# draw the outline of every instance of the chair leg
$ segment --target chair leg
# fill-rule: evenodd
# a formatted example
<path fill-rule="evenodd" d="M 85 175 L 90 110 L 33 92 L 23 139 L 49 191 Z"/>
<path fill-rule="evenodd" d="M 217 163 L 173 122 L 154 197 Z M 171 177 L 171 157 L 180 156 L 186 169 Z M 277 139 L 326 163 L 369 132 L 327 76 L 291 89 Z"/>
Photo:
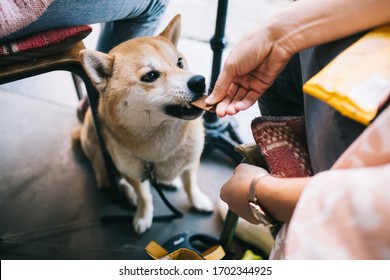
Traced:
<path fill-rule="evenodd" d="M 83 42 L 79 42 L 74 48 L 59 54 L 42 58 L 35 61 L 16 64 L 5 67 L 0 69 L 0 84 L 4 84 L 10 82 L 58 70 L 70 71 L 74 80 L 79 84 L 77 79 L 81 79 L 84 83 L 91 108 L 96 131 L 107 172 L 111 186 L 118 186 L 117 182 L 118 174 L 110 156 L 105 146 L 104 141 L 100 132 L 100 124 L 97 116 L 98 100 L 99 95 L 82 66 L 79 59 L 79 51 L 84 48 Z M 81 85 L 80 88 L 76 89 L 79 99 L 81 92 Z M 78 78 L 75 78 L 77 74 Z"/>
<path fill-rule="evenodd" d="M 118 185 L 117 179 L 118 172 L 106 148 L 103 137 L 102 138 L 100 123 L 98 118 L 97 109 L 98 111 L 99 94 L 84 71 L 81 65 L 78 66 L 80 67 L 74 68 L 72 72 L 78 75 L 84 82 L 86 88 L 87 94 L 88 99 L 87 100 L 92 112 L 93 119 L 95 126 L 98 139 L 100 146 L 101 151 L 105 165 L 107 174 L 109 178 L 110 185 L 114 187 Z"/>
<path fill-rule="evenodd" d="M 82 123 L 84 120 L 86 112 L 89 107 L 89 103 L 88 96 L 86 95 L 82 97 L 77 108 L 77 116 L 78 120 Z"/>
<path fill-rule="evenodd" d="M 77 63 L 73 62 L 65 62 L 57 64 L 52 67 L 48 67 L 44 70 L 40 69 L 40 73 L 52 71 L 57 70 L 63 70 L 71 72 L 73 76 L 76 75 L 83 81 L 85 86 L 88 98 L 88 102 L 91 108 L 92 114 L 101 151 L 105 165 L 107 174 L 109 178 L 110 186 L 114 187 L 118 186 L 117 177 L 118 173 L 114 164 L 107 150 L 101 133 L 100 124 L 97 113 L 99 98 L 99 93 L 93 85 L 90 79 L 84 70 L 78 58 L 78 51 L 77 54 Z"/>
<path fill-rule="evenodd" d="M 82 85 L 83 81 L 78 76 L 73 73 L 71 73 L 72 77 L 75 87 L 78 98 L 80 101 L 85 95 L 85 90 L 83 86 Z"/>
<path fill-rule="evenodd" d="M 226 215 L 225 220 L 223 224 L 223 228 L 220 235 L 219 240 L 220 243 L 226 253 L 230 252 L 231 246 L 232 241 L 235 235 L 235 233 L 239 217 L 233 212 L 229 210 L 228 211 Z"/>
<path fill-rule="evenodd" d="M 82 79 L 77 75 L 73 73 L 71 73 L 72 77 L 75 87 L 78 98 L 80 102 L 77 108 L 77 117 L 80 122 L 84 121 L 85 114 L 89 106 L 89 103 L 87 95 L 85 92 L 85 87 Z"/>

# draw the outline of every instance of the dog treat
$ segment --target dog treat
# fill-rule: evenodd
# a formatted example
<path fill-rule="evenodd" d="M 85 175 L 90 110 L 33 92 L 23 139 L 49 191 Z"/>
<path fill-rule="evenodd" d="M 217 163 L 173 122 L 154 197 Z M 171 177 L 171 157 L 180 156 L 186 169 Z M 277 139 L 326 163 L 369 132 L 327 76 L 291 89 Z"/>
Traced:
<path fill-rule="evenodd" d="M 215 105 L 210 105 L 205 102 L 205 100 L 207 97 L 207 95 L 203 95 L 202 97 L 192 102 L 191 101 L 191 106 L 192 105 L 199 108 L 209 112 L 215 112 L 216 107 L 216 103 Z"/>

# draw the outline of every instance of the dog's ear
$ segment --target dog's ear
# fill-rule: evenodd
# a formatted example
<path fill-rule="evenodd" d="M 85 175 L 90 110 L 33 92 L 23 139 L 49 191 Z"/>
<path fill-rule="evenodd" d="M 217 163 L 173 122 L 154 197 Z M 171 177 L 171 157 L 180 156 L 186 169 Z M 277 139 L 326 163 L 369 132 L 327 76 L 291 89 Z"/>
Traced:
<path fill-rule="evenodd" d="M 176 46 L 177 46 L 181 32 L 181 15 L 179 14 L 177 14 L 170 22 L 167 26 L 159 35 L 167 38 Z"/>
<path fill-rule="evenodd" d="M 92 50 L 81 50 L 80 53 L 81 63 L 84 69 L 99 92 L 104 91 L 108 83 L 108 79 L 111 75 L 113 66 L 114 58 L 111 56 L 101 52 Z"/>

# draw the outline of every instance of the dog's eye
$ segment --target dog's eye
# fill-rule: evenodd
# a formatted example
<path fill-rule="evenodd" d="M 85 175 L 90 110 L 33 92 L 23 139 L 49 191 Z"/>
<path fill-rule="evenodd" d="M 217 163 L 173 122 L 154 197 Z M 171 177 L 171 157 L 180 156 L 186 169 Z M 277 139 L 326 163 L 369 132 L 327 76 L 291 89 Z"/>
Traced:
<path fill-rule="evenodd" d="M 147 73 L 141 77 L 141 81 L 149 83 L 153 82 L 159 78 L 160 74 L 158 71 L 151 71 Z"/>
<path fill-rule="evenodd" d="M 180 68 L 183 68 L 184 66 L 183 62 L 183 58 L 179 58 L 177 62 L 177 66 Z"/>

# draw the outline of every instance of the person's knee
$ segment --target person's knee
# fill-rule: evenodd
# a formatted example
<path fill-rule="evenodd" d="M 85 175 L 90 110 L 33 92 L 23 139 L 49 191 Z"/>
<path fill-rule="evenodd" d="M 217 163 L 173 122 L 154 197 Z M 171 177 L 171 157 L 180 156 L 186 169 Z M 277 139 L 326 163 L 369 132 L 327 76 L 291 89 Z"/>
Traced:
<path fill-rule="evenodd" d="M 165 11 L 168 5 L 169 1 L 170 0 L 152 0 L 154 1 L 150 1 L 150 3 L 141 16 L 148 19 L 148 21 L 153 21 L 158 20 Z"/>

